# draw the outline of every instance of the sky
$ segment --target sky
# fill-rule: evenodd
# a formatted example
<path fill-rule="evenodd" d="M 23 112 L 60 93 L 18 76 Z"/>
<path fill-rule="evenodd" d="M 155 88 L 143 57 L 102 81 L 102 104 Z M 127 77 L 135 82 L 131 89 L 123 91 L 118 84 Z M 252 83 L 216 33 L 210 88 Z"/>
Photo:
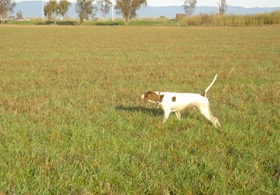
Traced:
<path fill-rule="evenodd" d="M 280 0 L 228 0 L 226 1 L 229 7 L 230 6 L 239 6 L 248 8 L 257 7 L 280 7 Z M 184 1 L 185 0 L 147 0 L 148 6 L 168 6 L 175 5 L 179 6 L 183 5 Z M 195 6 L 217 6 L 217 2 L 220 0 L 197 0 L 197 5 Z M 39 0 L 15 0 L 16 2 L 27 1 L 41 1 Z M 77 0 L 69 0 L 67 1 L 73 2 L 77 2 Z M 110 0 L 114 3 L 116 1 L 114 0 Z M 44 0 L 42 1 L 46 2 L 49 0 Z"/>
<path fill-rule="evenodd" d="M 228 0 L 226 1 L 229 6 L 240 6 L 248 8 L 255 7 L 280 7 L 280 0 Z M 149 6 L 159 6 L 178 5 L 183 5 L 184 1 L 185 0 L 147 0 Z M 195 6 L 217 6 L 217 2 L 220 0 L 197 0 L 197 5 Z"/>

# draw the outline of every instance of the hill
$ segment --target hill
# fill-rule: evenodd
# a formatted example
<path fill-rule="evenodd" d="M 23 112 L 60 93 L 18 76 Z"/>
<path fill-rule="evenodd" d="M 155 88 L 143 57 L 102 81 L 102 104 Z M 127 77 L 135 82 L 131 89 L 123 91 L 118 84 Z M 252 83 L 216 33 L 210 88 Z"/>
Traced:
<path fill-rule="evenodd" d="M 156 7 L 148 6 L 146 7 L 142 7 L 138 12 L 138 17 L 143 18 L 156 18 L 162 16 L 169 18 L 174 18 L 177 13 L 184 13 L 184 10 L 182 6 L 172 6 Z M 17 12 L 22 11 L 24 18 L 33 18 L 42 17 L 42 1 L 23 1 L 17 3 L 13 14 L 14 16 Z M 226 13 L 229 14 L 245 15 L 245 14 L 268 13 L 273 11 L 280 10 L 280 7 L 268 8 L 269 7 L 263 8 L 247 8 L 235 6 L 228 6 Z M 208 13 L 208 14 L 217 12 L 217 8 L 215 7 L 204 6 L 200 6 L 195 9 L 193 16 L 202 13 Z M 68 12 L 68 17 L 72 18 L 76 18 L 78 17 L 75 11 L 75 7 L 76 3 L 72 3 L 70 8 Z M 95 17 L 102 18 L 100 10 Z M 121 17 L 121 16 L 114 13 L 115 17 Z M 111 11 L 108 15 L 108 17 L 111 16 Z M 47 3 L 43 1 L 44 5 Z"/>

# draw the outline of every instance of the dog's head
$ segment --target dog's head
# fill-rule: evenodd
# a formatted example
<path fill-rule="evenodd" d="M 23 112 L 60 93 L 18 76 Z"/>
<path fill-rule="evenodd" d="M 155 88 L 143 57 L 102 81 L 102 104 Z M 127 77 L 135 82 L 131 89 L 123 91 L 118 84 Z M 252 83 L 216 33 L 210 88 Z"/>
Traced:
<path fill-rule="evenodd" d="M 145 93 L 140 96 L 141 101 L 148 102 L 157 103 L 161 102 L 164 96 L 165 95 L 160 95 L 159 91 L 158 93 L 157 93 L 153 91 L 149 91 Z"/>

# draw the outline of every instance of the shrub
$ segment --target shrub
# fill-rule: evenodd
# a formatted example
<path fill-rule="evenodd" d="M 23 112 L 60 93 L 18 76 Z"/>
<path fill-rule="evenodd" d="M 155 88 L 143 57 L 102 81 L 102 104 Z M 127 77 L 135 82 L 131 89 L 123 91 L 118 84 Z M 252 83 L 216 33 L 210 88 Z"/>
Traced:
<path fill-rule="evenodd" d="M 192 16 L 188 18 L 180 20 L 180 24 L 183 26 L 210 26 L 208 25 L 215 26 L 252 26 L 271 25 L 280 24 L 280 11 L 274 11 L 276 12 L 259 14 L 249 15 L 227 15 L 205 14 L 201 13 L 200 15 Z"/>

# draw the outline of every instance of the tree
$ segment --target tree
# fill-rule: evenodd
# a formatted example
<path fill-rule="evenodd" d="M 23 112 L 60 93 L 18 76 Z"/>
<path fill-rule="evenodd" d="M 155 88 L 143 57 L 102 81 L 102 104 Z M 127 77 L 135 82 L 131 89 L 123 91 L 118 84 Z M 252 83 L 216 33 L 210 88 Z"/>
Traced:
<path fill-rule="evenodd" d="M 185 0 L 184 3 L 183 7 L 184 7 L 186 15 L 188 16 L 186 17 L 190 17 L 194 11 L 195 8 L 197 3 L 197 0 Z"/>
<path fill-rule="evenodd" d="M 221 15 L 222 15 L 226 12 L 227 6 L 226 0 L 222 0 L 216 4 L 218 4 L 218 14 Z"/>
<path fill-rule="evenodd" d="M 76 13 L 78 14 L 80 21 L 81 24 L 84 20 L 89 19 L 89 15 L 94 15 L 93 13 L 93 9 L 96 7 L 91 4 L 95 1 L 93 0 L 77 0 L 76 9 Z"/>
<path fill-rule="evenodd" d="M 125 19 L 125 25 L 127 26 L 130 19 L 131 19 L 137 16 L 136 12 L 141 6 L 142 5 L 146 6 L 147 4 L 147 0 L 116 0 L 116 4 L 115 9 L 117 10 L 117 14 L 122 14 L 124 19 Z"/>
<path fill-rule="evenodd" d="M 96 15 L 98 11 L 98 7 L 97 6 L 93 6 L 93 11 L 91 15 L 90 15 L 92 19 L 92 20 L 96 20 L 97 19 Z"/>
<path fill-rule="evenodd" d="M 68 10 L 71 5 L 71 3 L 69 1 L 65 0 L 60 0 L 59 5 L 58 3 L 59 13 L 61 16 L 65 16 L 67 14 Z"/>
<path fill-rule="evenodd" d="M 52 16 L 54 18 L 54 22 L 56 25 L 56 18 L 58 14 L 58 6 L 57 1 L 50 0 L 44 7 L 44 15 L 48 17 L 48 20 L 51 20 Z"/>
<path fill-rule="evenodd" d="M 48 17 L 48 18 L 50 21 L 53 16 L 54 22 L 55 25 L 56 23 L 56 19 L 58 15 L 60 15 L 65 16 L 68 11 L 69 7 L 70 7 L 71 3 L 66 0 L 61 0 L 58 4 L 56 0 L 50 0 L 44 7 L 44 15 Z"/>
<path fill-rule="evenodd" d="M 14 8 L 16 5 L 15 1 L 13 0 L 0 0 L 0 17 L 1 23 L 5 23 L 4 22 L 8 16 L 9 13 L 13 13 Z"/>
<path fill-rule="evenodd" d="M 16 13 L 16 19 L 19 20 L 23 19 L 23 16 L 22 11 L 20 11 Z"/>
<path fill-rule="evenodd" d="M 106 19 L 106 17 L 110 10 L 111 5 L 112 7 L 112 2 L 109 0 L 98 0 L 98 2 L 97 2 L 99 6 L 102 13 L 103 18 Z"/>

